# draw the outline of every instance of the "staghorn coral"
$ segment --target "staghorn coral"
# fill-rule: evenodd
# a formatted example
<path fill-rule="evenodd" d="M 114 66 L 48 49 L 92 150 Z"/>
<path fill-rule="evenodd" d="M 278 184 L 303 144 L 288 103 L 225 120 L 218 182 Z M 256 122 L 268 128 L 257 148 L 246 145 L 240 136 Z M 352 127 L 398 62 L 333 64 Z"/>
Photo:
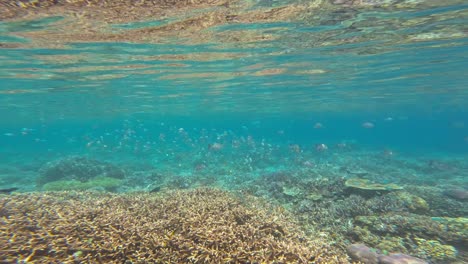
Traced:
<path fill-rule="evenodd" d="M 293 218 L 280 208 L 273 207 L 258 199 L 248 196 L 243 196 L 242 201 L 229 193 L 213 189 L 198 189 L 190 191 L 176 191 L 163 194 L 136 194 L 120 195 L 105 193 L 89 193 L 71 192 L 23 194 L 0 197 L 0 246 L 0 263 L 25 262 L 49 263 L 66 262 L 107 263 L 305 263 L 312 261 L 316 263 L 347 263 L 347 259 L 343 252 L 332 250 L 328 242 L 322 239 L 312 239 L 304 235 L 298 228 Z"/>

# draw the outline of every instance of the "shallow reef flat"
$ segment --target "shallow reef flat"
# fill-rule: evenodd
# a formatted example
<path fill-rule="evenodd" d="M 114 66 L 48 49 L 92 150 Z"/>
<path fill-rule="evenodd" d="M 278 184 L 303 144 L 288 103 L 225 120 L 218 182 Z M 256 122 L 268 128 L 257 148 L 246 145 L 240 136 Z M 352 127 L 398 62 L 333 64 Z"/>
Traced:
<path fill-rule="evenodd" d="M 331 242 L 321 236 L 306 236 L 299 227 L 293 216 L 280 207 L 273 206 L 260 199 L 245 195 L 240 196 L 214 189 L 204 188 L 187 191 L 172 191 L 154 194 L 117 194 L 90 192 L 60 192 L 17 194 L 0 196 L 0 263 L 7 263 L 263 263 L 347 263 L 348 259 L 343 250 L 338 247 L 333 248 Z"/>
<path fill-rule="evenodd" d="M 365 262 L 362 258 L 356 260 L 366 263 L 405 263 L 400 259 L 417 258 L 418 263 L 444 264 L 449 263 L 467 263 L 468 217 L 466 176 L 468 172 L 465 159 L 456 156 L 443 158 L 399 155 L 390 156 L 371 151 L 336 150 L 338 154 L 309 152 L 292 153 L 285 151 L 270 151 L 248 164 L 239 165 L 243 152 L 208 151 L 202 159 L 194 154 L 160 161 L 158 155 L 145 159 L 113 155 L 110 160 L 96 159 L 91 156 L 66 156 L 46 162 L 50 157 L 29 164 L 23 155 L 21 159 L 22 166 L 16 166 L 14 162 L 3 167 L 3 194 L 0 199 L 1 234 L 0 243 L 8 247 L 0 250 L 1 261 L 70 261 L 147 263 L 151 258 L 160 262 L 239 263 L 251 262 L 318 263 L 345 263 L 352 260 L 347 258 L 374 251 L 373 259 L 387 261 L 394 259 L 401 262 Z"/>

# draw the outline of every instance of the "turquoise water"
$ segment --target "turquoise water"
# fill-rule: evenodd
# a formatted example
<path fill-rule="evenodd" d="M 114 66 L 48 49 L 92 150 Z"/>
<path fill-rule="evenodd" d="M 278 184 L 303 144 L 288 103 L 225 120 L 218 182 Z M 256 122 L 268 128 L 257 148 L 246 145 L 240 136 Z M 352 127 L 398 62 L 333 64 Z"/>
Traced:
<path fill-rule="evenodd" d="M 6 6 L 0 22 L 0 189 L 15 188 L 15 194 L 58 190 L 50 187 L 51 182 L 76 180 L 73 164 L 81 171 L 94 164 L 73 159 L 79 157 L 115 166 L 124 172 L 117 186 L 62 187 L 68 190 L 126 193 L 211 187 L 234 192 L 244 191 L 284 207 L 299 216 L 304 226 L 337 235 L 341 249 L 352 243 L 363 243 L 382 252 L 399 252 L 418 257 L 430 263 L 463 263 L 466 259 L 466 222 L 453 240 L 435 232 L 373 230 L 367 227 L 375 236 L 401 238 L 411 236 L 429 241 L 436 240 L 448 250 L 438 255 L 412 240 L 385 246 L 374 239 L 357 235 L 358 231 L 325 223 L 310 227 L 313 218 L 334 204 L 339 208 L 350 207 L 344 201 L 357 197 L 375 205 L 362 214 L 329 212 L 328 217 L 351 223 L 355 228 L 366 226 L 357 217 L 362 215 L 388 219 L 401 214 L 410 219 L 418 217 L 446 217 L 466 221 L 468 182 L 468 7 L 462 0 L 439 3 L 432 1 L 258 1 L 235 2 L 231 7 L 215 3 L 179 13 L 169 8 L 157 19 L 142 13 L 143 19 L 112 16 L 88 9 L 46 9 L 47 5 L 27 7 L 28 0 L 23 8 Z M 343 182 L 355 178 L 381 184 L 395 184 L 404 189 L 362 194 Z M 400 202 L 410 194 L 426 201 L 428 208 L 415 210 L 412 202 Z M 43 175 L 57 164 L 70 165 L 52 180 Z M 267 13 L 282 7 L 291 8 L 295 13 Z M 206 25 L 198 24 L 197 16 L 207 20 Z M 391 200 L 393 204 L 386 207 L 381 204 Z M 90 182 L 98 174 L 86 176 Z M 265 16 L 252 15 L 266 11 Z M 183 24 L 192 18 L 196 22 Z"/>

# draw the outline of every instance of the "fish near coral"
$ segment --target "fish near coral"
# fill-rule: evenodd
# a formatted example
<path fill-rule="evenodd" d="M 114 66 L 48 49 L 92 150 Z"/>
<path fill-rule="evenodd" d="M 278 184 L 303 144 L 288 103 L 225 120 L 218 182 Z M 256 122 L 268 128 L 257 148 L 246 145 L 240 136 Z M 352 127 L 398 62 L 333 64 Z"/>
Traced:
<path fill-rule="evenodd" d="M 327 150 L 328 150 L 328 146 L 322 143 L 323 144 L 319 144 L 315 145 L 315 150 L 319 152 L 323 152 Z"/>
<path fill-rule="evenodd" d="M 295 153 L 299 153 L 302 152 L 300 146 L 297 144 L 290 144 L 289 147 L 290 151 Z"/>
<path fill-rule="evenodd" d="M 454 199 L 462 201 L 467 200 L 468 200 L 468 190 L 460 188 L 449 188 L 451 189 L 447 189 L 442 193 L 447 196 Z"/>
<path fill-rule="evenodd" d="M 218 143 L 212 143 L 214 144 L 210 144 L 209 143 L 208 148 L 213 151 L 218 151 L 222 150 L 224 146 L 222 145 L 224 144 Z"/>
<path fill-rule="evenodd" d="M 0 194 L 10 194 L 15 191 L 19 189 L 15 187 L 12 188 L 0 189 Z"/>

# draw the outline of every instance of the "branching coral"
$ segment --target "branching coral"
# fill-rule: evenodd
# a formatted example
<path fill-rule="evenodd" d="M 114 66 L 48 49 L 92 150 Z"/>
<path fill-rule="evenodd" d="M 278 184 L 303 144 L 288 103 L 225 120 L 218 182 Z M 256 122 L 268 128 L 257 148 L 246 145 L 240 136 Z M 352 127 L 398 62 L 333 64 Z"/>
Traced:
<path fill-rule="evenodd" d="M 328 241 L 308 238 L 299 230 L 293 218 L 280 208 L 273 207 L 255 198 L 243 197 L 242 201 L 228 193 L 212 189 L 199 189 L 190 191 L 179 191 L 163 194 L 140 194 L 126 195 L 87 193 L 52 193 L 24 194 L 0 197 L 0 201 L 2 205 L 0 231 L 0 262 L 68 262 L 72 261 L 95 263 L 197 263 L 306 263 L 310 261 L 316 263 L 347 263 L 346 257 L 330 247 Z"/>

